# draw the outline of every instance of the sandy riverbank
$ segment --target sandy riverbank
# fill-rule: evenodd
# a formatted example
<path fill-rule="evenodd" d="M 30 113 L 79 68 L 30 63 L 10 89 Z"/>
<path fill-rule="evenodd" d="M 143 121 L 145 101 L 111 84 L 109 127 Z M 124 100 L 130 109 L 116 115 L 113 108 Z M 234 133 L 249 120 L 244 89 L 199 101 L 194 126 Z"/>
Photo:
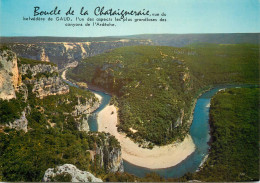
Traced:
<path fill-rule="evenodd" d="M 167 168 L 176 165 L 188 157 L 191 153 L 195 151 L 195 146 L 190 135 L 187 135 L 183 142 L 160 147 L 156 145 L 152 150 L 146 149 L 140 147 L 124 134 L 118 132 L 116 126 L 118 121 L 117 116 L 117 111 L 114 105 L 107 105 L 103 110 L 98 113 L 98 119 L 97 117 L 98 125 L 98 131 L 102 131 L 107 132 L 116 137 L 120 143 L 122 152 L 123 159 L 135 165 L 152 169 Z M 66 80 L 66 69 L 62 74 L 62 78 Z M 95 95 L 101 102 L 102 97 L 95 93 Z"/>
<path fill-rule="evenodd" d="M 195 151 L 195 146 L 190 135 L 187 135 L 183 142 L 160 147 L 156 146 L 151 150 L 138 147 L 138 144 L 136 144 L 122 133 L 119 133 L 116 126 L 117 122 L 117 112 L 115 106 L 111 105 L 111 106 L 107 105 L 103 110 L 98 113 L 98 119 L 97 117 L 98 125 L 98 131 L 108 132 L 116 137 L 119 141 L 121 145 L 123 159 L 131 163 L 139 166 L 148 168 L 152 169 L 167 168 L 176 165 L 182 161 L 193 152 Z"/>

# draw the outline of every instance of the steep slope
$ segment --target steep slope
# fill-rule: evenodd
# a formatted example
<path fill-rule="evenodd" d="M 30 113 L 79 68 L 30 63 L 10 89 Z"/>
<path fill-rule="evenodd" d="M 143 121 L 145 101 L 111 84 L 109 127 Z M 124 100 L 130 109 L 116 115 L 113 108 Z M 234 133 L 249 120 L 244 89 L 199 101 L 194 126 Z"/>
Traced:
<path fill-rule="evenodd" d="M 69 77 L 77 81 L 87 82 L 89 86 L 93 86 L 98 87 L 117 96 L 117 99 L 113 98 L 111 103 L 115 103 L 119 108 L 119 114 L 120 122 L 118 128 L 126 133 L 136 141 L 151 148 L 154 143 L 160 145 L 169 143 L 177 139 L 182 139 L 188 131 L 191 122 L 190 117 L 192 113 L 193 105 L 194 100 L 201 91 L 213 85 L 236 83 L 247 83 L 258 84 L 259 80 L 258 45 L 243 44 L 233 45 L 195 44 L 182 48 L 166 47 L 144 46 L 139 46 L 119 48 L 111 52 L 83 60 L 78 66 L 68 73 Z"/>
<path fill-rule="evenodd" d="M 56 65 L 46 62 L 42 62 L 34 60 L 24 59 L 26 58 L 19 58 L 18 62 L 20 66 L 19 71 L 25 84 L 33 86 L 32 88 L 32 92 L 36 94 L 37 97 L 42 98 L 46 96 L 53 95 L 61 94 L 65 94 L 69 92 L 69 87 L 65 84 L 62 81 L 58 75 L 58 69 Z"/>
<path fill-rule="evenodd" d="M 19 83 L 19 76 L 17 64 L 17 59 L 16 54 L 15 54 L 6 48 L 4 47 L 3 46 L 0 50 L 0 98 L 3 99 L 9 99 L 16 98 L 15 92 Z"/>
<path fill-rule="evenodd" d="M 104 175 L 109 172 L 123 172 L 123 164 L 119 142 L 111 135 L 103 133 L 86 133 L 88 130 L 87 118 L 99 105 L 99 101 L 91 92 L 73 87 L 69 87 L 63 83 L 57 74 L 57 67 L 50 63 L 46 62 L 20 58 L 18 62 L 20 72 L 22 80 L 19 87 L 16 91 L 16 97 L 8 100 L 0 99 L 0 181 L 40 181 L 43 177 L 44 173 L 47 169 L 58 165 L 67 163 L 75 165 L 83 171 L 91 172 L 99 177 Z M 38 83 L 50 78 L 59 79 L 61 82 L 47 83 L 43 82 L 42 88 L 38 90 L 34 90 Z M 48 88 L 53 88 L 57 89 L 66 87 L 66 92 L 60 92 L 57 90 L 50 92 Z M 12 56 L 16 58 L 15 52 L 7 51 L 5 58 Z M 47 91 L 47 95 L 39 95 L 41 91 Z M 15 81 L 8 80 L 13 86 Z M 15 60 L 13 65 L 17 65 L 17 60 Z"/>
<path fill-rule="evenodd" d="M 150 40 L 156 45 L 164 46 L 168 46 L 181 47 L 196 43 L 205 43 L 226 44 L 238 44 L 245 43 L 258 44 L 259 42 L 259 33 L 219 33 L 215 34 L 147 34 L 137 35 L 127 36 L 123 38 L 139 39 L 143 39 Z"/>
<path fill-rule="evenodd" d="M 183 138 L 187 131 L 190 123 L 189 119 L 191 111 L 192 94 L 195 90 L 193 83 L 193 79 L 184 61 L 176 57 L 171 48 L 144 46 L 119 48 L 111 52 L 87 59 L 81 63 L 72 72 L 68 73 L 69 77 L 85 82 L 91 85 L 97 86 L 105 90 L 118 96 L 120 121 L 119 129 L 124 131 L 135 140 L 144 145 L 148 145 L 145 141 L 151 142 L 150 147 L 153 143 L 161 145 L 169 143 L 179 138 Z"/>
<path fill-rule="evenodd" d="M 64 40 L 60 42 L 55 42 L 55 38 L 52 38 L 53 42 L 46 42 L 43 40 L 39 42 L 35 42 L 32 40 L 31 42 L 27 43 L 22 42 L 18 43 L 9 43 L 7 44 L 10 49 L 17 53 L 18 56 L 31 59 L 43 61 L 49 61 L 57 64 L 61 68 L 70 62 L 79 61 L 85 58 L 96 55 L 102 53 L 111 49 L 125 46 L 140 45 L 148 45 L 152 43 L 146 40 L 125 39 L 121 39 L 104 41 L 95 41 L 95 39 L 91 41 L 83 41 L 65 42 Z M 2 38 L 2 43 L 6 43 L 4 41 Z"/>
<path fill-rule="evenodd" d="M 240 181 L 259 181 L 259 106 L 259 88 L 235 88 L 231 89 L 228 89 L 221 91 L 214 96 L 211 101 L 210 117 L 211 135 L 212 138 L 209 156 L 201 171 L 193 174 L 193 179 L 210 182 L 211 181 L 229 181 L 233 182 Z"/>

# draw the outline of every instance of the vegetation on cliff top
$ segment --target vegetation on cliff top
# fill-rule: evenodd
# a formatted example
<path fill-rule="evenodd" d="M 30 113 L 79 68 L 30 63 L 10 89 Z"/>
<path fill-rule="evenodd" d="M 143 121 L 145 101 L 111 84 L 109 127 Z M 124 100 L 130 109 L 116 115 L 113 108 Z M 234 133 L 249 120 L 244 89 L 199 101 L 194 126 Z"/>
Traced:
<path fill-rule="evenodd" d="M 18 131 L 6 128 L 0 134 L 0 181 L 40 181 L 42 178 L 44 173 L 48 168 L 67 163 L 73 164 L 82 170 L 90 171 L 99 176 L 104 175 L 106 171 L 104 167 L 100 167 L 100 159 L 97 154 L 94 160 L 91 159 L 90 150 L 95 151 L 96 147 L 104 144 L 103 140 L 107 134 L 99 133 L 88 133 L 78 131 L 78 123 L 75 118 L 71 113 L 74 109 L 74 106 L 78 104 L 78 100 L 85 103 L 87 98 L 88 99 L 92 98 L 94 103 L 95 101 L 94 95 L 90 92 L 81 90 L 70 86 L 70 93 L 62 95 L 48 96 L 43 99 L 36 98 L 28 85 L 29 91 L 29 96 L 26 104 L 30 106 L 30 113 L 26 115 L 28 122 L 28 132 Z M 107 136 L 111 147 L 120 147 L 119 142 L 112 136 Z"/>
<path fill-rule="evenodd" d="M 44 173 L 48 168 L 52 168 L 58 165 L 69 163 L 73 164 L 82 170 L 90 171 L 96 175 L 101 176 L 107 173 L 105 167 L 100 167 L 101 158 L 97 154 L 92 160 L 91 151 L 95 152 L 96 147 L 104 145 L 104 140 L 107 140 L 111 148 L 120 148 L 120 144 L 114 137 L 104 133 L 88 133 L 78 131 L 79 122 L 72 113 L 79 101 L 83 104 L 88 103 L 91 107 L 97 100 L 93 93 L 70 86 L 70 92 L 62 95 L 48 96 L 43 99 L 36 98 L 36 96 L 32 91 L 33 86 L 27 83 L 28 93 L 28 99 L 25 101 L 22 93 L 17 93 L 17 99 L 8 100 L 0 100 L 0 120 L 1 124 L 11 122 L 15 119 L 20 117 L 22 108 L 28 106 L 28 111 L 26 115 L 28 122 L 28 132 L 18 131 L 1 126 L 0 139 L 0 181 L 40 181 L 43 177 Z"/>
<path fill-rule="evenodd" d="M 41 64 L 49 65 L 57 67 L 57 65 L 51 62 L 48 62 L 36 60 L 20 57 L 18 59 L 18 66 L 20 66 L 22 64 L 29 64 L 30 66 L 34 66 L 40 64 Z"/>
<path fill-rule="evenodd" d="M 168 181 L 173 182 L 186 182 L 192 180 L 196 180 L 208 182 L 230 182 L 259 181 L 259 146 L 258 142 L 259 136 L 259 88 L 234 88 L 232 89 L 227 89 L 216 94 L 211 101 L 210 117 L 211 135 L 211 146 L 208 158 L 199 172 L 191 173 L 187 173 L 183 176 L 179 178 L 173 178 L 165 179 L 154 173 L 150 173 L 137 181 L 154 182 Z M 130 175 L 114 174 L 108 174 L 106 180 L 115 182 L 120 181 L 130 181 L 134 182 L 136 178 Z"/>
<path fill-rule="evenodd" d="M 88 59 L 83 62 L 68 75 L 76 81 L 84 81 L 116 94 L 112 102 L 118 104 L 121 123 L 119 128 L 140 143 L 144 139 L 156 144 L 164 144 L 183 137 L 188 129 L 187 121 L 191 113 L 190 105 L 194 96 L 205 86 L 232 83 L 259 83 L 258 45 L 224 45 L 198 44 L 183 48 L 140 46 L 122 48 Z M 140 179 L 126 173 L 107 174 L 105 169 L 99 167 L 100 159 L 97 155 L 93 161 L 88 150 L 94 150 L 97 145 L 101 144 L 105 134 L 101 133 L 96 134 L 81 132 L 76 129 L 77 123 L 71 114 L 73 105 L 77 103 L 78 99 L 92 98 L 93 94 L 76 88 L 70 87 L 70 94 L 51 96 L 39 99 L 31 92 L 32 86 L 28 85 L 29 95 L 26 105 L 31 107 L 31 113 L 27 115 L 29 131 L 26 133 L 6 128 L 0 135 L 0 181 L 40 181 L 45 170 L 58 164 L 70 163 L 76 165 L 79 169 L 93 172 L 96 175 L 102 175 L 105 181 L 166 181 L 156 174 L 151 173 L 144 178 Z M 207 181 L 241 181 L 258 180 L 259 175 L 258 170 L 259 155 L 258 148 L 258 104 L 259 89 L 232 89 L 221 93 L 213 99 L 211 114 L 211 120 L 214 127 L 211 153 L 202 171 L 194 174 L 189 173 L 179 179 L 168 179 L 168 181 L 185 181 L 195 179 Z M 114 137 L 110 137 L 114 146 L 120 146 Z M 139 132 L 135 133 L 128 129 L 132 127 Z M 11 111 L 11 117 L 18 115 Z M 179 122 L 184 112 L 182 124 Z"/>
<path fill-rule="evenodd" d="M 193 79 L 185 62 L 177 58 L 170 47 L 139 46 L 127 47 L 117 49 L 111 52 L 94 57 L 89 58 L 83 62 L 76 68 L 68 74 L 70 78 L 80 81 L 87 82 L 91 84 L 102 88 L 112 93 L 116 94 L 119 98 L 118 102 L 120 119 L 119 130 L 122 130 L 138 142 L 142 144 L 144 139 L 150 142 L 149 146 L 152 146 L 152 143 L 159 145 L 170 143 L 175 140 L 183 138 L 188 130 L 188 121 L 191 110 L 190 106 L 193 94 L 196 90 Z M 130 128 L 137 130 L 135 134 Z"/>
<path fill-rule="evenodd" d="M 0 125 L 3 124 L 8 124 L 13 121 L 20 118 L 22 112 L 26 106 L 26 103 L 22 101 L 18 94 L 18 99 L 12 99 L 8 101 L 9 100 L 6 100 L 0 99 Z"/>
<path fill-rule="evenodd" d="M 145 46 L 138 46 L 118 48 L 108 53 L 85 59 L 75 68 L 68 73 L 68 77 L 78 81 L 86 82 L 91 85 L 97 86 L 117 96 L 117 101 L 119 108 L 119 116 L 120 120 L 119 129 L 125 132 L 137 142 L 150 141 L 149 146 L 153 144 L 163 145 L 182 138 L 188 132 L 189 126 L 188 122 L 191 112 L 191 105 L 192 101 L 199 91 L 205 87 L 211 85 L 234 83 L 258 83 L 259 80 L 258 45 L 242 44 L 236 45 L 196 44 L 184 48 Z M 135 134 L 130 128 L 137 130 Z"/>

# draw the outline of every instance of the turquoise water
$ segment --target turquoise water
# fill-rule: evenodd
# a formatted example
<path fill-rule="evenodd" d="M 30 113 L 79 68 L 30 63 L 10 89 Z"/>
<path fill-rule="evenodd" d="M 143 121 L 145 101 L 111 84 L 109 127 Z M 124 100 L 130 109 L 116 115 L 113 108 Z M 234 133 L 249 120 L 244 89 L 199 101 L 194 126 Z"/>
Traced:
<path fill-rule="evenodd" d="M 260 87 L 257 85 L 227 85 L 223 86 L 216 87 L 204 93 L 199 97 L 195 106 L 193 117 L 193 121 L 190 130 L 190 134 L 193 140 L 196 147 L 195 151 L 189 156 L 179 164 L 175 166 L 163 169 L 150 169 L 139 167 L 128 162 L 124 161 L 124 168 L 126 172 L 136 175 L 140 177 L 144 177 L 148 173 L 155 172 L 162 176 L 166 178 L 177 178 L 182 176 L 188 172 L 195 172 L 199 167 L 201 163 L 205 157 L 208 153 L 209 147 L 208 143 L 210 139 L 209 114 L 209 106 L 211 98 L 221 89 L 225 88 L 244 87 Z"/>
<path fill-rule="evenodd" d="M 96 131 L 94 132 L 98 131 L 97 115 L 98 113 L 99 112 L 105 108 L 109 103 L 111 98 L 111 96 L 105 93 L 99 91 L 89 90 L 92 91 L 94 93 L 101 95 L 102 97 L 101 103 L 99 107 L 89 116 L 88 121 L 89 127 L 91 132 L 92 131 Z"/>
<path fill-rule="evenodd" d="M 88 123 L 90 130 L 90 131 L 94 131 L 94 132 L 98 131 L 98 127 L 97 118 L 96 119 L 98 112 L 99 112 L 105 108 L 109 103 L 111 98 L 111 96 L 103 92 L 89 89 L 84 89 L 87 90 L 88 90 L 92 92 L 101 96 L 102 98 L 100 106 L 90 115 L 88 119 Z M 66 82 L 68 85 L 73 86 L 79 88 L 78 86 L 69 81 L 65 80 L 62 81 Z"/>
<path fill-rule="evenodd" d="M 210 133 L 209 135 L 210 130 L 209 125 L 209 106 L 211 98 L 222 88 L 247 87 L 258 87 L 260 86 L 246 85 L 230 85 L 228 86 L 220 86 L 212 89 L 204 93 L 199 97 L 195 106 L 193 117 L 193 121 L 190 130 L 190 134 L 193 140 L 196 147 L 195 151 L 189 156 L 179 164 L 175 166 L 163 169 L 150 169 L 137 166 L 130 163 L 124 160 L 124 170 L 129 173 L 140 177 L 144 177 L 148 173 L 155 172 L 162 176 L 166 178 L 177 178 L 182 176 L 188 172 L 195 172 L 199 167 L 201 163 L 205 157 L 208 153 L 209 147 L 208 143 L 210 139 Z M 97 110 L 89 117 L 88 123 L 91 131 L 98 131 L 97 119 L 96 117 L 98 112 L 102 110 L 105 106 L 109 104 L 110 99 L 110 95 L 104 93 L 99 91 L 89 90 L 102 96 L 101 104 Z M 70 82 L 66 81 L 65 82 L 73 86 L 76 86 Z"/>
<path fill-rule="evenodd" d="M 209 117 L 209 105 L 211 97 L 218 91 L 218 88 L 209 91 L 200 96 L 195 106 L 193 120 L 192 124 L 190 128 L 190 134 L 193 140 L 196 147 L 195 151 L 189 156 L 179 164 L 175 166 L 163 169 L 157 169 L 153 170 L 133 165 L 127 162 L 124 162 L 125 171 L 136 175 L 141 177 L 145 176 L 146 173 L 155 172 L 162 176 L 166 178 L 174 177 L 175 178 L 183 176 L 186 172 L 195 172 L 206 155 L 207 155 L 209 147 L 208 142 L 210 138 L 209 131 L 209 125 L 208 121 Z"/>
<path fill-rule="evenodd" d="M 166 178 L 173 177 L 179 177 L 183 175 L 188 172 L 193 172 L 197 170 L 201 162 L 205 156 L 208 152 L 209 145 L 206 143 L 210 140 L 208 118 L 209 120 L 209 107 L 206 106 L 210 103 L 210 99 L 218 90 L 217 88 L 205 93 L 198 99 L 195 107 L 194 114 L 194 118 L 190 129 L 190 133 L 193 140 L 196 146 L 196 151 L 187 158 L 179 164 L 173 167 L 163 169 L 159 169 L 153 170 L 137 166 L 130 163 L 124 160 L 124 166 L 125 172 L 127 172 L 135 175 L 141 177 L 145 176 L 146 173 L 155 172 Z M 92 114 L 88 121 L 91 131 L 97 131 L 97 121 L 96 117 L 97 113 L 103 109 L 109 102 L 111 97 L 109 95 L 102 92 L 93 91 L 93 92 L 101 95 L 102 99 L 100 107 Z"/>

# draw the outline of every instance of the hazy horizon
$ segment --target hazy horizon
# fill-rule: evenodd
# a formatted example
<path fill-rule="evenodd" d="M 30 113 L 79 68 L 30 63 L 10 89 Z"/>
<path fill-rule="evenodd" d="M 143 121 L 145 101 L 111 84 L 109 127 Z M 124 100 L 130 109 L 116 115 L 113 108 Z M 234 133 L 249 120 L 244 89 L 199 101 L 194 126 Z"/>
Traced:
<path fill-rule="evenodd" d="M 119 35 L 103 36 L 88 36 L 84 37 L 78 36 L 46 36 L 42 35 L 44 36 L 1 36 L 0 34 L 0 37 L 7 37 L 5 38 L 11 37 L 15 38 L 16 37 L 47 37 L 70 38 L 101 38 L 105 37 L 112 38 L 124 38 L 133 36 L 150 35 L 205 35 L 228 34 L 260 34 L 260 32 L 248 32 L 244 33 L 146 33 L 140 34 L 124 35 Z"/>

